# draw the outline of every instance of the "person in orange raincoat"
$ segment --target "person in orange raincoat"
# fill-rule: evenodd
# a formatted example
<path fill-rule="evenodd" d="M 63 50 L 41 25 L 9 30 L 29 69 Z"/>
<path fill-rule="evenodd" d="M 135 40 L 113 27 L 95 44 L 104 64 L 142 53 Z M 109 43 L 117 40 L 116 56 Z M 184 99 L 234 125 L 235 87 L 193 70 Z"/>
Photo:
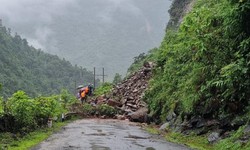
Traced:
<path fill-rule="evenodd" d="M 81 103 L 83 104 L 83 102 L 86 102 L 88 93 L 89 93 L 89 89 L 88 86 L 86 87 L 81 88 L 79 92 L 80 96 Z"/>

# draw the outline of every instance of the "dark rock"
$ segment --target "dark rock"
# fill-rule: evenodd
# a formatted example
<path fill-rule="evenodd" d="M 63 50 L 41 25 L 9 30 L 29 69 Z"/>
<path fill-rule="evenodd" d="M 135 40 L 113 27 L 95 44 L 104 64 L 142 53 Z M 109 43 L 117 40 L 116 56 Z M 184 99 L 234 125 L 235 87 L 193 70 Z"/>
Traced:
<path fill-rule="evenodd" d="M 220 134 L 217 132 L 212 132 L 208 137 L 208 141 L 209 143 L 213 143 L 217 142 L 220 138 Z"/>
<path fill-rule="evenodd" d="M 107 117 L 108 116 L 104 115 L 99 118 L 103 119 L 106 119 Z"/>
<path fill-rule="evenodd" d="M 126 99 L 128 100 L 134 100 L 134 97 L 131 96 Z"/>
<path fill-rule="evenodd" d="M 220 124 L 219 121 L 215 120 L 209 120 L 206 122 L 206 126 L 209 127 L 214 126 L 218 126 Z"/>
<path fill-rule="evenodd" d="M 205 126 L 206 124 L 206 122 L 203 118 L 195 116 L 194 117 L 193 116 L 189 122 L 193 129 L 194 128 L 200 128 Z"/>
<path fill-rule="evenodd" d="M 172 111 L 170 111 L 167 116 L 166 121 L 170 121 L 176 118 L 176 114 Z"/>
<path fill-rule="evenodd" d="M 162 125 L 161 126 L 159 129 L 159 130 L 164 131 L 168 128 L 166 127 L 169 127 L 169 122 L 167 122 Z"/>
<path fill-rule="evenodd" d="M 248 125 L 248 127 L 247 125 L 243 131 L 243 134 L 240 138 L 240 142 L 245 144 L 249 142 L 250 138 L 250 125 Z"/>
<path fill-rule="evenodd" d="M 119 120 L 125 120 L 127 118 L 123 115 L 116 115 L 115 118 Z"/>
<path fill-rule="evenodd" d="M 243 132 L 245 134 L 250 134 L 250 125 L 246 126 L 246 127 Z"/>
<path fill-rule="evenodd" d="M 195 128 L 196 127 L 197 128 L 201 128 L 205 126 L 206 125 L 206 121 L 202 118 L 200 118 L 196 124 Z"/>
<path fill-rule="evenodd" d="M 148 118 L 147 114 L 148 110 L 147 108 L 141 108 L 139 109 L 135 112 L 133 112 L 129 114 L 128 113 L 128 117 L 130 121 L 139 122 L 147 122 L 147 118 Z"/>
<path fill-rule="evenodd" d="M 110 98 L 107 102 L 108 105 L 114 107 L 121 107 L 123 105 L 121 103 L 111 99 Z"/>

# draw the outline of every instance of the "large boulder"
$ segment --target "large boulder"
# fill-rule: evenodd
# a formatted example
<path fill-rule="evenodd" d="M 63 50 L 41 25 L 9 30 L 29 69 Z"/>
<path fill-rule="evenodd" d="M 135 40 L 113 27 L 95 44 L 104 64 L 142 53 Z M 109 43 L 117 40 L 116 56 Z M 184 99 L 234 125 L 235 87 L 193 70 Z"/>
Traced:
<path fill-rule="evenodd" d="M 148 114 L 148 110 L 145 106 L 144 108 L 141 108 L 134 112 L 128 114 L 127 116 L 130 121 L 139 122 L 144 123 L 142 122 L 147 122 L 148 120 L 148 116 L 147 112 Z"/>

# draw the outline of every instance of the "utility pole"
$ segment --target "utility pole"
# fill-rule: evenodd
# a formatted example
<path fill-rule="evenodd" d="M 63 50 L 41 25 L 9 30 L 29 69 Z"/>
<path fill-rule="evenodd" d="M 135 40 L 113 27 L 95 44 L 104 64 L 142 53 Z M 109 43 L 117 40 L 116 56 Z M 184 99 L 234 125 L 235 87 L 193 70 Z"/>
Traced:
<path fill-rule="evenodd" d="M 95 76 L 95 66 L 94 69 L 94 90 L 96 86 L 95 78 L 96 74 Z"/>
<path fill-rule="evenodd" d="M 106 75 L 105 74 L 105 70 L 103 66 L 102 70 L 102 74 L 98 75 L 97 73 L 96 75 L 96 69 L 94 66 L 94 89 L 96 85 L 95 81 L 96 77 L 97 76 L 101 76 L 102 77 L 102 81 L 104 84 L 105 80 L 105 76 L 108 76 Z"/>
<path fill-rule="evenodd" d="M 0 27 L 2 27 L 2 19 L 0 19 Z"/>
<path fill-rule="evenodd" d="M 77 94 L 77 82 L 75 78 L 75 93 L 73 94 Z"/>
<path fill-rule="evenodd" d="M 105 76 L 104 72 L 104 68 L 102 68 L 103 70 L 103 75 L 102 73 L 103 80 L 103 84 L 104 82 L 104 76 Z"/>

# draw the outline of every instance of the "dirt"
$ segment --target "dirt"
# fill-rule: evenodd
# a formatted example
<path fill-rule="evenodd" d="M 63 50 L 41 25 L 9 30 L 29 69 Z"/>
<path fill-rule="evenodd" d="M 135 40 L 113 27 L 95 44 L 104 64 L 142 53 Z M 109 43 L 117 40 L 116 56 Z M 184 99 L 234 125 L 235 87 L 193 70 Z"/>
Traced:
<path fill-rule="evenodd" d="M 166 141 L 158 135 L 154 135 L 150 134 L 143 130 L 141 128 L 138 124 L 129 122 L 125 120 L 121 121 L 122 120 L 98 119 L 84 119 L 82 120 L 78 120 L 71 123 L 66 126 L 59 132 L 54 134 L 45 141 L 31 149 L 34 150 L 71 150 L 75 149 L 84 150 L 189 150 L 185 146 L 174 144 Z"/>

